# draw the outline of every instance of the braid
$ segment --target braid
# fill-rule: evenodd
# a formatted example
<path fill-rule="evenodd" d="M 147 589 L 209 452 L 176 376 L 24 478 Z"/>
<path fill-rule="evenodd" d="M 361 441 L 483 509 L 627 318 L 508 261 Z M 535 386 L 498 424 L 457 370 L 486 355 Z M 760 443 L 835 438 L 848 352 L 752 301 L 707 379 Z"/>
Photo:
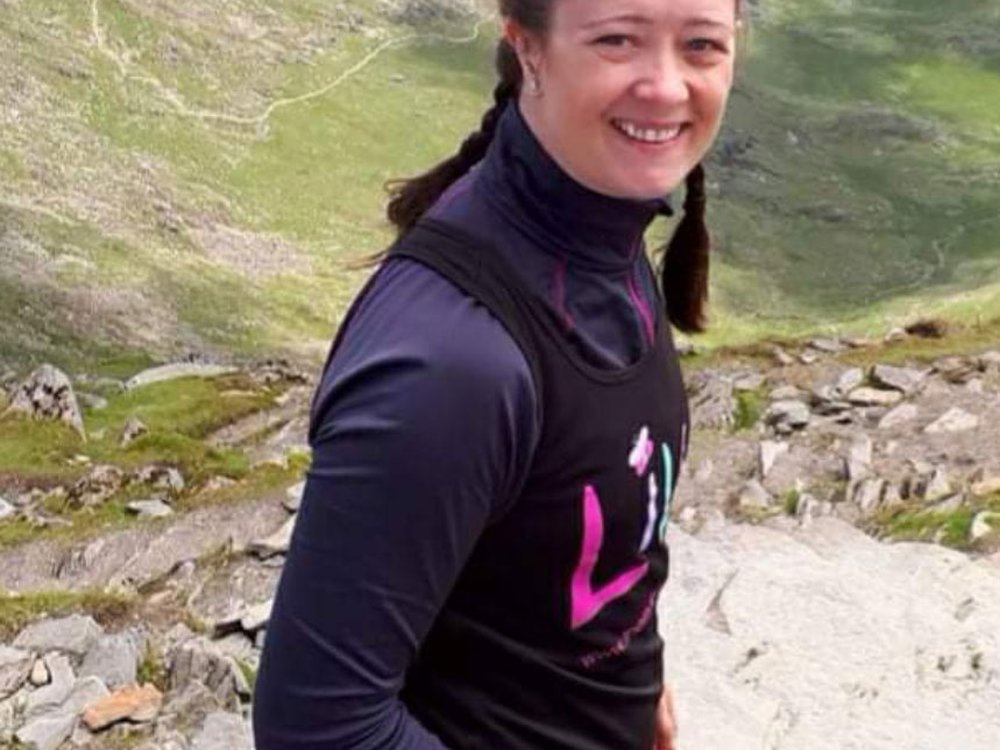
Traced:
<path fill-rule="evenodd" d="M 668 317 L 673 325 L 685 332 L 701 332 L 705 330 L 705 307 L 708 295 L 708 281 L 710 238 L 705 222 L 706 199 L 705 186 L 705 171 L 699 163 L 687 176 L 683 216 L 666 248 L 661 270 L 661 281 Z"/>
<path fill-rule="evenodd" d="M 456 154 L 415 178 L 390 181 L 387 185 L 390 195 L 387 211 L 388 220 L 402 233 L 410 229 L 453 183 L 468 172 L 470 168 L 484 157 L 494 136 L 500 117 L 508 102 L 516 97 L 521 85 L 521 69 L 513 49 L 506 40 L 501 40 L 497 46 L 496 63 L 499 80 L 493 92 L 494 104 L 483 114 L 479 129 L 465 138 Z"/>

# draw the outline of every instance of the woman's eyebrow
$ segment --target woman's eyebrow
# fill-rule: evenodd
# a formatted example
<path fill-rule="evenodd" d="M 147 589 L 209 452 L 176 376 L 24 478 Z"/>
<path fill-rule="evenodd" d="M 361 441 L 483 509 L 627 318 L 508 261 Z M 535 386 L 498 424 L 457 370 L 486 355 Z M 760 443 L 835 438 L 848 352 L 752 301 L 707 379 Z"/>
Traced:
<path fill-rule="evenodd" d="M 581 25 L 581 29 L 588 29 L 614 22 L 640 24 L 648 25 L 653 23 L 653 20 L 649 17 L 634 13 L 626 13 L 617 15 L 600 18 L 586 22 Z"/>
<path fill-rule="evenodd" d="M 733 28 L 732 24 L 723 22 L 718 20 L 706 17 L 694 17 L 696 18 L 686 20 L 683 25 L 686 27 L 707 27 L 716 28 L 722 30 L 731 31 Z"/>

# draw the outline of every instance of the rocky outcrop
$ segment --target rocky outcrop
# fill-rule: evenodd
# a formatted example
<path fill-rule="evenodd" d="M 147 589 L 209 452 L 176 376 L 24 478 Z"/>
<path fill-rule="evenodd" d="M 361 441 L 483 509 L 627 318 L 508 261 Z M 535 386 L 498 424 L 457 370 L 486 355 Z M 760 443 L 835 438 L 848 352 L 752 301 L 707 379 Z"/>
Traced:
<path fill-rule="evenodd" d="M 674 526 L 670 534 L 671 578 L 659 603 L 665 643 L 665 679 L 673 686 L 682 746 L 734 750 L 821 748 L 994 750 L 997 736 L 997 708 L 1000 697 L 1000 558 L 977 560 L 931 545 L 878 543 L 842 521 L 821 518 L 797 533 L 746 525 L 716 526 L 694 538 Z"/>
<path fill-rule="evenodd" d="M 33 419 L 63 422 L 71 427 L 83 437 L 85 433 L 81 412 L 71 382 L 64 372 L 47 363 L 36 370 L 15 389 L 6 413 L 21 413 Z"/>

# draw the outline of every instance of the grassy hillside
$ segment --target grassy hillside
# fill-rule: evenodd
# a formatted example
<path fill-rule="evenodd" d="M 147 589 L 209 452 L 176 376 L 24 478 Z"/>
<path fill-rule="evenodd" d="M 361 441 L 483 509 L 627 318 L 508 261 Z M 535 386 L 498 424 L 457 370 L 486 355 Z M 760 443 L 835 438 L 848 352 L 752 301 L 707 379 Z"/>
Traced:
<path fill-rule="evenodd" d="M 944 5 L 923 0 L 877 0 L 865 3 L 828 0 L 770 0 L 752 26 L 750 59 L 746 61 L 716 163 L 719 201 L 714 215 L 724 267 L 718 274 L 717 296 L 730 337 L 738 325 L 749 336 L 767 330 L 843 324 L 884 329 L 885 321 L 938 311 L 966 318 L 996 315 L 1000 307 L 1000 37 L 991 31 L 1000 19 L 1000 6 L 988 0 L 965 0 Z"/>
<path fill-rule="evenodd" d="M 382 247 L 390 236 L 381 218 L 384 180 L 420 169 L 447 152 L 477 120 L 491 87 L 490 59 L 494 26 L 464 13 L 399 13 L 415 3 L 233 0 L 222 5 L 175 0 L 6 0 L 0 3 L 0 117 L 0 362 L 47 359 L 82 368 L 196 350 L 240 355 L 268 351 L 318 359 L 363 272 L 346 270 L 345 263 Z M 764 0 L 754 14 L 749 55 L 713 166 L 713 219 L 719 242 L 715 277 L 716 343 L 842 325 L 864 328 L 935 309 L 967 317 L 1000 313 L 1000 125 L 1000 8 L 990 0 L 961 0 L 944 5 L 923 0 Z"/>

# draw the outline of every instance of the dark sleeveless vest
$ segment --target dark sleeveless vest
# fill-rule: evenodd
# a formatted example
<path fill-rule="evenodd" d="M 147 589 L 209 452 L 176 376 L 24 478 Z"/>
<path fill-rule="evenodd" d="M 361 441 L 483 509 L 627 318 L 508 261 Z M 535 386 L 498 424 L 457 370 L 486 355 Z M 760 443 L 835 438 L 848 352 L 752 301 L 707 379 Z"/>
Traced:
<path fill-rule="evenodd" d="M 541 436 L 521 492 L 507 512 L 484 531 L 408 673 L 401 699 L 411 712 L 451 750 L 652 750 L 656 708 L 662 685 L 662 643 L 657 633 L 656 598 L 668 572 L 668 553 L 664 541 L 670 500 L 687 439 L 687 404 L 667 322 L 660 313 L 655 344 L 639 361 L 622 370 L 595 369 L 574 352 L 552 315 L 529 293 L 499 252 L 451 225 L 425 219 L 392 246 L 389 257 L 407 257 L 428 265 L 491 311 L 519 345 L 532 371 L 541 411 Z"/>

